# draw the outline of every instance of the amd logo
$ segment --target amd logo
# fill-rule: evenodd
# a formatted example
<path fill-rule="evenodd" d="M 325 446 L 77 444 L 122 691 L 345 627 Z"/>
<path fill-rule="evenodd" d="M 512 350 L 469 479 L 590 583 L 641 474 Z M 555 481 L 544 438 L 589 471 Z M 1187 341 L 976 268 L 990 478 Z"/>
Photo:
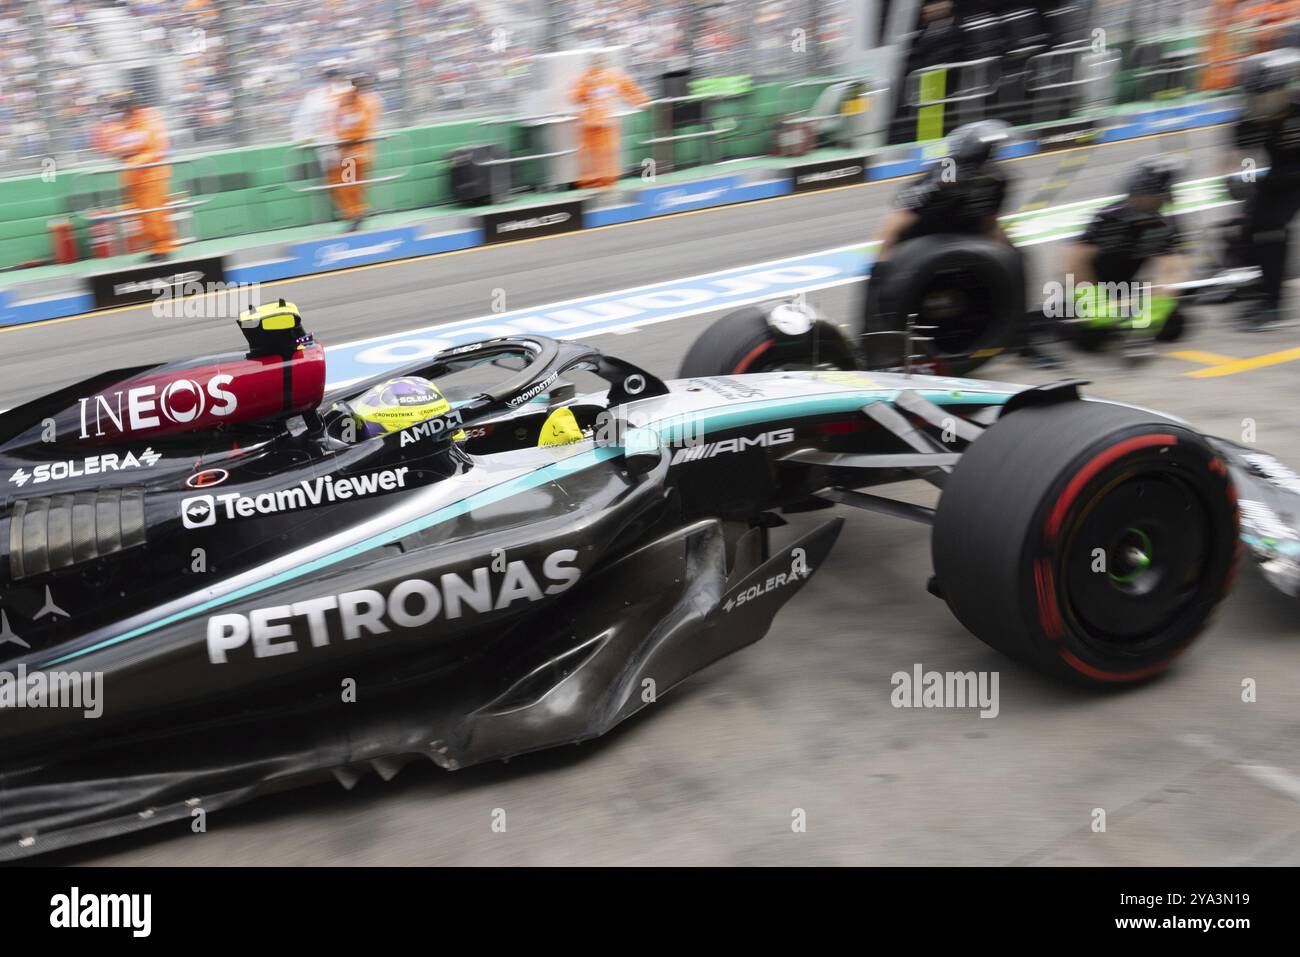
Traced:
<path fill-rule="evenodd" d="M 236 410 L 238 401 L 234 393 L 225 388 L 233 382 L 233 375 L 219 374 L 213 376 L 204 383 L 191 379 L 176 379 L 162 387 L 152 384 L 80 399 L 80 437 L 86 439 L 92 436 L 103 437 L 106 417 L 117 433 L 143 432 L 159 427 L 164 423 L 183 424 L 193 422 L 206 413 L 220 417 L 228 416 Z"/>

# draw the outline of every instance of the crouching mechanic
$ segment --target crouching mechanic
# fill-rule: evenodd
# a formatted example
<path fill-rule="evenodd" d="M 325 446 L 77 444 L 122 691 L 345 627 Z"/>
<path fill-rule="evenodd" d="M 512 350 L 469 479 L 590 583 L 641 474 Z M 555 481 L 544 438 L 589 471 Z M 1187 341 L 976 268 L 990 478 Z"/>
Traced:
<path fill-rule="evenodd" d="M 1289 87 L 1300 73 L 1300 51 L 1286 47 L 1251 57 L 1242 65 L 1240 82 L 1248 97 L 1241 118 L 1234 124 L 1226 172 L 1260 171 L 1251 197 L 1247 201 L 1244 237 L 1255 264 L 1260 268 L 1264 309 L 1249 311 L 1243 318 L 1246 329 L 1257 330 L 1272 326 L 1282 319 L 1281 300 L 1287 262 L 1290 222 L 1300 207 L 1300 100 Z"/>
<path fill-rule="evenodd" d="M 1067 284 L 1049 295 L 1044 309 L 1050 318 L 1069 318 L 1070 338 L 1084 347 L 1095 348 L 1122 334 L 1129 354 L 1146 353 L 1150 340 L 1173 341 L 1181 336 L 1186 320 L 1173 284 L 1185 280 L 1188 268 L 1178 227 L 1161 212 L 1172 197 L 1173 183 L 1182 163 L 1173 158 L 1156 156 L 1140 160 L 1129 173 L 1126 198 L 1097 212 L 1080 238 L 1065 249 Z M 1144 270 L 1150 279 L 1139 284 L 1133 280 Z M 1052 301 L 1070 295 L 1072 303 Z"/>
<path fill-rule="evenodd" d="M 1009 124 L 998 120 L 984 120 L 964 126 L 950 134 L 946 159 L 930 166 L 919 179 L 903 188 L 895 199 L 896 209 L 887 217 L 879 237 L 880 245 L 868 284 L 866 308 L 870 316 L 879 309 L 879 296 L 891 268 L 891 259 L 897 247 L 911 239 L 938 234 L 982 235 L 1015 248 L 998 221 L 1012 181 L 995 159 L 995 151 L 1009 141 Z M 1057 362 L 1029 343 L 1027 325 L 1020 331 L 1019 354 L 1040 364 L 1052 367 Z M 1016 249 L 1020 275 L 1018 281 L 1024 282 L 1024 256 Z"/>

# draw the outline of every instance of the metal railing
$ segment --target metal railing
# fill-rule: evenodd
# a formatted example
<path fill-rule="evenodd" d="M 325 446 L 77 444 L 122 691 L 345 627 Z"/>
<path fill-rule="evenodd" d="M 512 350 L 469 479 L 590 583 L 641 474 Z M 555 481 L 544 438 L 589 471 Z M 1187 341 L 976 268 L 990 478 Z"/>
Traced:
<path fill-rule="evenodd" d="M 414 147 L 408 134 L 400 131 L 379 134 L 356 141 L 331 141 L 294 144 L 294 153 L 302 157 L 296 167 L 299 172 L 309 171 L 326 181 L 301 186 L 301 179 L 267 187 L 271 190 L 284 189 L 294 193 L 309 195 L 328 195 L 334 190 L 346 187 L 367 187 L 396 181 L 407 177 L 415 167 Z M 383 144 L 392 142 L 404 144 L 406 163 L 393 171 L 360 179 L 344 179 L 338 182 L 331 181 L 325 174 L 340 160 L 343 149 L 365 143 Z M 375 161 L 370 164 L 372 169 L 379 167 L 377 144 Z M 307 151 L 315 152 L 314 162 L 307 159 Z M 392 153 L 401 155 L 401 150 L 394 149 Z M 384 212 L 392 210 L 374 210 L 371 212 Z"/>
<path fill-rule="evenodd" d="M 933 106 L 961 103 L 977 103 L 986 100 L 998 90 L 1001 80 L 1001 57 L 986 57 L 974 60 L 941 64 L 920 68 L 909 73 L 905 80 L 906 105 L 918 109 Z M 943 71 L 946 76 L 956 76 L 960 79 L 965 73 L 974 77 L 968 86 L 959 82 L 955 92 L 949 93 L 945 84 L 945 95 L 937 98 L 923 98 L 922 91 L 923 78 Z"/>
<path fill-rule="evenodd" d="M 130 242 L 128 225 L 147 213 L 168 212 L 177 228 L 176 242 L 180 245 L 194 241 L 195 237 L 182 228 L 190 223 L 191 211 L 210 202 L 211 198 L 197 198 L 217 191 L 210 185 L 217 179 L 213 172 L 204 173 L 197 168 L 210 166 L 213 162 L 208 156 L 184 159 L 169 159 L 152 163 L 75 170 L 67 174 L 72 178 L 69 193 L 74 218 L 92 228 L 100 224 L 107 226 L 109 249 L 113 254 L 127 252 Z M 168 185 L 169 201 L 162 206 L 149 208 L 132 207 L 126 200 L 123 174 L 139 170 L 166 168 L 174 173 L 179 168 L 185 176 L 173 175 Z"/>
<path fill-rule="evenodd" d="M 505 143 L 497 143 L 507 155 L 497 158 L 470 161 L 475 165 L 491 170 L 500 167 L 509 168 L 519 164 L 534 162 L 539 163 L 544 171 L 541 181 L 533 185 L 540 191 L 551 191 L 567 185 L 565 178 L 555 174 L 556 165 L 551 161 L 578 154 L 577 146 L 558 149 L 543 149 L 539 152 L 515 154 L 506 131 Z M 531 131 L 544 131 L 548 127 L 558 127 L 577 122 L 574 114 L 560 113 L 491 118 L 479 122 L 479 128 L 504 127 L 514 126 Z M 510 183 L 504 184 L 494 177 L 488 177 L 492 187 L 492 203 L 503 202 L 508 196 L 500 194 L 513 188 Z"/>
<path fill-rule="evenodd" d="M 1075 111 L 1093 108 L 1113 101 L 1120 59 L 1117 53 L 1096 51 L 1089 40 L 1058 45 L 1033 57 L 1028 62 L 1025 89 L 1032 103 L 1032 118 L 1034 122 L 1062 118 Z"/>
<path fill-rule="evenodd" d="M 811 124 L 819 140 L 825 140 L 838 147 L 846 148 L 859 145 L 862 141 L 884 132 L 888 119 L 881 107 L 881 102 L 888 89 L 883 87 L 873 87 L 865 76 L 848 75 L 797 81 L 783 87 L 777 97 L 782 109 L 782 127 Z M 821 87 L 821 92 L 805 110 L 798 107 L 798 90 Z M 846 104 L 861 101 L 861 109 L 845 111 Z"/>
<path fill-rule="evenodd" d="M 710 115 L 712 108 L 726 101 L 748 95 L 744 93 L 720 92 L 657 98 L 647 103 L 643 109 L 651 111 L 651 135 L 638 141 L 639 145 L 649 147 L 659 169 L 677 168 L 675 149 L 677 143 L 701 142 L 701 163 L 715 163 L 722 158 L 721 140 L 739 131 L 739 124 L 735 118 Z M 703 108 L 698 119 L 680 123 L 677 107 L 699 102 Z M 686 126 L 702 128 L 681 132 L 677 131 Z"/>

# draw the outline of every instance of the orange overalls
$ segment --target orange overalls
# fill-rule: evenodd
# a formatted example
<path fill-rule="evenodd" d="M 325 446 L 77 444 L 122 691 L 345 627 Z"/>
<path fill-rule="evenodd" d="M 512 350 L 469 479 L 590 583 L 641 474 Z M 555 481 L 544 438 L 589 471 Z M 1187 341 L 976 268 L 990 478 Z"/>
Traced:
<path fill-rule="evenodd" d="M 170 166 L 150 166 L 143 169 L 128 169 L 122 172 L 122 183 L 128 205 L 134 209 L 151 211 L 141 213 L 138 218 L 141 233 L 152 253 L 162 255 L 172 252 L 176 247 L 174 229 L 169 210 L 165 209 L 169 200 Z M 110 139 L 110 148 L 128 168 L 161 162 L 168 152 L 168 140 L 161 116 L 154 108 L 141 107 L 131 110 L 120 122 L 109 127 L 106 134 Z"/>
<path fill-rule="evenodd" d="M 1209 16 L 1210 31 L 1208 41 L 1207 68 L 1201 73 L 1201 90 L 1222 90 L 1230 88 L 1235 82 L 1235 66 L 1233 62 L 1237 55 L 1236 39 L 1232 28 L 1236 14 L 1237 0 L 1213 0 Z"/>
<path fill-rule="evenodd" d="M 618 118 L 613 115 L 620 99 L 638 107 L 649 101 L 647 95 L 624 72 L 614 69 L 591 68 L 584 73 L 573 90 L 573 99 L 580 108 L 579 125 L 579 187 L 607 188 L 617 182 L 621 171 L 620 154 L 620 127 Z"/>
<path fill-rule="evenodd" d="M 1254 19 L 1254 26 L 1261 28 L 1255 35 L 1251 53 L 1263 52 L 1277 48 L 1282 37 L 1282 26 L 1298 18 L 1297 4 L 1292 0 L 1273 0 L 1253 5 L 1247 9 L 1247 14 Z"/>
<path fill-rule="evenodd" d="M 370 92 L 349 91 L 338 102 L 334 126 L 334 138 L 340 144 L 331 171 L 330 182 L 336 184 L 358 183 L 366 179 L 374 158 L 374 143 L 368 140 L 376 131 L 382 111 L 382 105 L 378 95 Z M 332 190 L 336 207 L 343 218 L 353 220 L 361 218 L 367 211 L 363 185 L 342 185 Z"/>

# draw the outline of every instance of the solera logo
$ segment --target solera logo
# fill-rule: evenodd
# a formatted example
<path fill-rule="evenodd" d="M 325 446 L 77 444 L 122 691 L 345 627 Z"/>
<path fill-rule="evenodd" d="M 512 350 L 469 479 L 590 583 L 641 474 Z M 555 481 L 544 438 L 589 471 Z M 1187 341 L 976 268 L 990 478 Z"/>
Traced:
<path fill-rule="evenodd" d="M 203 383 L 190 379 L 176 379 L 161 388 L 153 384 L 80 399 L 81 438 L 90 438 L 92 416 L 95 437 L 105 435 L 103 427 L 105 416 L 117 431 L 141 432 L 160 427 L 164 421 L 175 424 L 194 422 L 206 412 L 221 417 L 232 414 L 237 406 L 237 396 L 226 388 L 234 380 L 232 375 L 218 373 Z"/>

